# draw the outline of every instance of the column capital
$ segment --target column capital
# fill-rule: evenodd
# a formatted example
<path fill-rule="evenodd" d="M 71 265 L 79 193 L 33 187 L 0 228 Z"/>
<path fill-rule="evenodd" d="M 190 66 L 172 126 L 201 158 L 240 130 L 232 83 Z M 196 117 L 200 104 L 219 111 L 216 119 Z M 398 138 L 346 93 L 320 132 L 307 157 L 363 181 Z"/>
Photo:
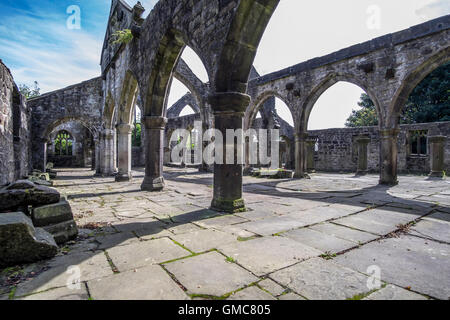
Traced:
<path fill-rule="evenodd" d="M 166 125 L 168 121 L 168 119 L 164 117 L 158 116 L 144 116 L 143 118 L 143 122 L 145 126 L 146 129 L 159 129 L 164 130 Z"/>
<path fill-rule="evenodd" d="M 221 93 L 217 93 L 213 94 L 208 97 L 208 101 L 210 104 L 214 114 L 227 113 L 245 113 L 246 110 L 251 100 L 250 96 L 246 94 L 237 92 L 225 92 Z"/>
<path fill-rule="evenodd" d="M 445 142 L 447 138 L 448 137 L 440 135 L 438 136 L 428 136 L 428 141 L 431 143 L 438 143 Z"/>
<path fill-rule="evenodd" d="M 123 123 L 121 123 L 116 126 L 116 127 L 119 133 L 122 134 L 131 134 L 133 132 L 134 126 L 134 125 Z"/>

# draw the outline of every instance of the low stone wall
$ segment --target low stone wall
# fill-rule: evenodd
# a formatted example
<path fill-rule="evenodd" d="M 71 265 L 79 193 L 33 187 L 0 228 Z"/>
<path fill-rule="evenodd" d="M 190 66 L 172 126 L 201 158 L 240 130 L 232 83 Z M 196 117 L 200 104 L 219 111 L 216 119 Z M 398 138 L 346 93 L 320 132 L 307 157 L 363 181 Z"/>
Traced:
<path fill-rule="evenodd" d="M 356 172 L 357 168 L 358 151 L 355 139 L 361 135 L 365 135 L 369 137 L 371 141 L 368 146 L 368 170 L 375 173 L 379 171 L 379 157 L 380 139 L 378 127 L 363 127 L 361 128 L 354 128 L 332 129 L 308 131 L 308 134 L 313 137 L 317 137 L 317 141 L 315 156 L 315 168 L 317 171 L 336 172 Z M 447 172 L 449 172 L 450 166 L 450 122 L 441 122 L 439 123 L 416 124 L 410 125 L 401 125 L 398 140 L 398 170 L 402 173 L 411 173 L 428 174 L 430 171 L 430 156 L 429 147 L 426 155 L 415 155 L 411 154 L 411 132 L 418 131 L 427 131 L 427 136 L 443 135 L 448 137 L 445 149 L 445 167 Z"/>

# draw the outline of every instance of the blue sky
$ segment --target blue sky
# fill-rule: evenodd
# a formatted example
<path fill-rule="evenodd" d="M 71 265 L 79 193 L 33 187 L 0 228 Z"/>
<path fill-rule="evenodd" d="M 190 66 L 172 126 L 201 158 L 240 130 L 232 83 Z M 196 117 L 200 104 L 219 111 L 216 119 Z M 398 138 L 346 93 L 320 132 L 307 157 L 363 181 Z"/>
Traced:
<path fill-rule="evenodd" d="M 100 55 L 110 8 L 111 0 L 0 0 L 0 57 L 11 70 L 16 82 L 31 85 L 35 80 L 39 82 L 42 92 L 51 91 L 95 77 L 100 75 Z M 279 5 L 264 34 L 255 61 L 255 66 L 262 75 L 327 53 L 392 32 L 398 31 L 434 18 L 450 13 L 450 0 L 317 0 L 311 1 L 289 0 L 281 0 Z M 327 91 L 318 101 L 311 116 L 310 129 L 341 127 L 352 110 L 357 108 L 357 102 L 362 91 L 358 87 L 344 83 L 338 83 Z M 69 30 L 65 23 L 69 17 L 65 10 L 72 5 L 80 6 L 81 13 L 81 30 Z M 199 60 L 191 50 L 185 50 L 183 57 L 202 80 L 207 81 L 204 69 Z M 174 102 L 188 91 L 180 82 L 174 81 L 169 99 L 169 104 Z M 373 29 L 366 24 L 373 14 L 374 5 L 378 16 L 378 25 Z M 276 103 L 281 117 L 289 120 L 288 108 L 283 108 L 282 103 Z M 141 0 L 148 15 L 156 0 Z M 135 4 L 135 0 L 126 0 L 131 5 Z"/>

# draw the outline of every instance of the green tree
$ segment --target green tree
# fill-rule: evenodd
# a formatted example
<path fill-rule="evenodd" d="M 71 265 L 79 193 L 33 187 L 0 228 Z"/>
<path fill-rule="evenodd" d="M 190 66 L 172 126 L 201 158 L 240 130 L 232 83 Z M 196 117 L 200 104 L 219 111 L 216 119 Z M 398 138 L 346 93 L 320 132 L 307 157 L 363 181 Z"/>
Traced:
<path fill-rule="evenodd" d="M 28 99 L 30 99 L 36 97 L 40 95 L 40 90 L 39 85 L 37 81 L 34 81 L 34 84 L 32 88 L 28 86 L 25 84 L 20 84 L 19 86 L 19 90 L 22 95 Z"/>
<path fill-rule="evenodd" d="M 141 145 L 141 132 L 142 128 L 140 123 L 136 123 L 133 131 L 132 140 L 132 146 L 136 147 L 140 147 Z"/>
<path fill-rule="evenodd" d="M 425 78 L 412 92 L 400 117 L 400 124 L 426 123 L 433 122 L 450 121 L 450 63 L 449 63 L 438 68 Z M 361 101 L 357 104 L 363 109 L 357 110 L 353 110 L 351 116 L 347 119 L 346 126 L 349 127 L 372 126 L 378 125 L 378 119 L 375 107 L 368 95 L 364 93 L 361 96 Z"/>

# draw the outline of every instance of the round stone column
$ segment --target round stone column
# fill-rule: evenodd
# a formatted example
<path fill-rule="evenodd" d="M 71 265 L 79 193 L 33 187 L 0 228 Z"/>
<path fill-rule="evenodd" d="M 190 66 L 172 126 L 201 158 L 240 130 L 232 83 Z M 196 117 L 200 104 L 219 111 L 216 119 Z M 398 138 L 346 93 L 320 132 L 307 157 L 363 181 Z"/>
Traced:
<path fill-rule="evenodd" d="M 314 173 L 315 171 L 315 162 L 314 158 L 315 154 L 315 149 L 316 141 L 317 141 L 315 137 L 308 137 L 306 140 L 306 154 L 307 158 L 306 160 L 307 172 L 310 173 Z"/>
<path fill-rule="evenodd" d="M 306 155 L 305 157 L 306 149 L 306 143 L 307 133 L 301 133 L 295 135 L 295 173 L 294 177 L 299 179 L 307 177 L 306 172 L 305 174 L 306 168 Z"/>
<path fill-rule="evenodd" d="M 358 176 L 362 176 L 367 175 L 368 171 L 368 145 L 371 141 L 369 137 L 367 136 L 360 136 L 355 139 L 355 140 L 357 144 L 358 152 L 358 157 L 357 170 L 356 175 Z"/>
<path fill-rule="evenodd" d="M 398 139 L 399 129 L 381 129 L 380 132 L 380 179 L 379 183 L 382 185 L 398 185 L 397 173 L 398 153 L 398 148 L 397 143 Z"/>
<path fill-rule="evenodd" d="M 143 123 L 145 127 L 146 146 L 145 151 L 145 177 L 140 190 L 147 191 L 159 191 L 163 189 L 165 185 L 163 174 L 163 159 L 164 137 L 164 133 L 168 118 L 156 116 L 148 116 L 143 118 Z"/>
<path fill-rule="evenodd" d="M 246 94 L 230 92 L 228 93 L 219 93 L 210 97 L 209 101 L 214 113 L 215 125 L 215 129 L 219 130 L 222 134 L 224 139 L 223 152 L 223 164 L 214 163 L 214 194 L 211 208 L 218 211 L 232 213 L 241 212 L 246 210 L 244 200 L 242 196 L 243 169 L 243 165 L 236 162 L 232 164 L 226 164 L 226 145 L 233 142 L 234 146 L 235 159 L 239 147 L 235 141 L 231 142 L 226 140 L 226 130 L 229 129 L 235 130 L 243 128 L 243 119 L 245 111 L 250 102 L 250 97 Z M 216 145 L 216 148 L 221 147 Z"/>
<path fill-rule="evenodd" d="M 445 168 L 445 145 L 447 137 L 445 136 L 428 136 L 428 140 L 430 147 L 430 160 L 431 170 L 430 177 L 444 178 L 444 174 Z"/>
<path fill-rule="evenodd" d="M 104 129 L 100 134 L 100 144 L 98 148 L 98 157 L 99 161 L 98 168 L 96 176 L 107 176 L 114 175 L 115 172 L 114 167 L 114 137 L 115 131 L 110 129 Z"/>
<path fill-rule="evenodd" d="M 119 182 L 124 181 L 128 181 L 132 180 L 131 166 L 132 148 L 132 133 L 135 126 L 128 124 L 117 124 L 118 138 L 118 173 L 116 176 L 115 181 Z"/>

